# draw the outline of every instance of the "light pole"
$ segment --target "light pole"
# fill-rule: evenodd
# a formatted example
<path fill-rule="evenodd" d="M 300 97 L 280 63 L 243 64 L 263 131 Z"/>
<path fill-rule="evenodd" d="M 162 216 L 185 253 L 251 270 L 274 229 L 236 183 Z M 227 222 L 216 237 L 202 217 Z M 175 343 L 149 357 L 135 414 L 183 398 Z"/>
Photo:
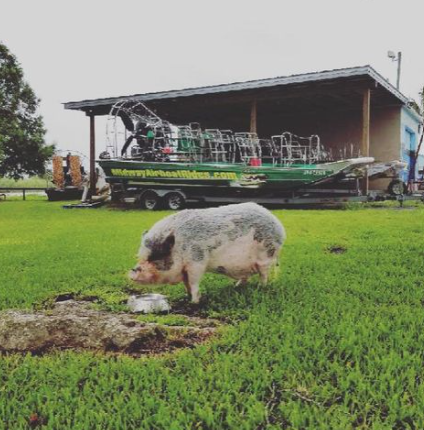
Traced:
<path fill-rule="evenodd" d="M 396 58 L 396 54 L 392 51 L 388 51 L 388 53 L 387 54 L 390 59 L 395 62 L 397 61 L 398 62 L 397 75 L 397 82 L 396 87 L 399 91 L 400 81 L 401 67 L 401 63 L 402 53 L 399 51 Z"/>

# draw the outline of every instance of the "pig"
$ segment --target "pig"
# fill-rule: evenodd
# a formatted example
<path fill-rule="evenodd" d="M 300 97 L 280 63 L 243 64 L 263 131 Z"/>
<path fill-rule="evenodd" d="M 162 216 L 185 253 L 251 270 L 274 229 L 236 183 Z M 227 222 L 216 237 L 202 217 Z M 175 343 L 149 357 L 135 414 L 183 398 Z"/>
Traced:
<path fill-rule="evenodd" d="M 219 273 L 244 283 L 254 274 L 259 274 L 262 283 L 266 283 L 271 266 L 277 261 L 280 250 L 286 238 L 285 230 L 279 220 L 269 211 L 255 203 L 241 203 L 214 208 L 185 210 L 167 217 L 158 222 L 148 231 L 143 234 L 138 263 L 129 273 L 130 279 L 141 284 L 174 284 L 183 282 L 187 292 L 193 303 L 198 303 L 200 299 L 199 284 L 202 277 L 206 272 Z"/>

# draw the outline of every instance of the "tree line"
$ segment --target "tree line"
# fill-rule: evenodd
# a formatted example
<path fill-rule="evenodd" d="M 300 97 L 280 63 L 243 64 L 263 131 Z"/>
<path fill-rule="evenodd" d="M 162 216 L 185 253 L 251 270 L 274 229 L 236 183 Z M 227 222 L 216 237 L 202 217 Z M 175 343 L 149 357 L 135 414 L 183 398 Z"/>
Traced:
<path fill-rule="evenodd" d="M 54 145 L 47 145 L 45 141 L 45 129 L 42 116 L 38 112 L 40 100 L 25 80 L 23 70 L 16 58 L 2 42 L 0 42 L 0 175 L 15 179 L 19 179 L 26 175 L 41 175 L 45 173 L 47 162 L 55 150 Z"/>

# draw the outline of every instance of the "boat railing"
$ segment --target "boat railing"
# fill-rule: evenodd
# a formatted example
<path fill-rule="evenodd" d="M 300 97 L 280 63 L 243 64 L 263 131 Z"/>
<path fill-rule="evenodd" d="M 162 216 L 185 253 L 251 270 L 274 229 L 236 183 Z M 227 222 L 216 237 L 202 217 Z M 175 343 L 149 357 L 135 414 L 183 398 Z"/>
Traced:
<path fill-rule="evenodd" d="M 217 162 L 232 163 L 243 163 L 247 165 L 258 166 L 263 162 L 274 166 L 298 163 L 312 164 L 332 157 L 332 153 L 323 150 L 318 136 L 302 137 L 289 132 L 284 132 L 269 139 L 259 139 L 257 134 L 253 132 L 240 132 L 234 133 L 230 130 L 210 129 L 202 130 L 201 125 L 196 122 L 178 126 L 160 118 L 156 113 L 138 100 L 117 101 L 111 109 L 107 126 L 108 141 L 107 146 L 107 153 L 111 152 L 114 157 L 118 157 L 118 142 L 124 142 L 120 153 L 123 158 L 127 158 L 127 150 L 133 142 L 138 144 L 131 147 L 130 157 L 136 159 L 143 159 L 147 161 Z"/>
<path fill-rule="evenodd" d="M 228 154 L 224 144 L 222 133 L 219 129 L 206 129 L 203 135 L 203 147 L 202 156 L 204 161 L 219 162 L 228 162 L 227 158 Z"/>
<path fill-rule="evenodd" d="M 289 132 L 284 132 L 280 135 L 275 135 L 271 137 L 272 146 L 275 154 L 274 160 L 274 164 L 282 164 L 287 165 L 300 163 L 303 164 L 313 164 L 318 162 L 322 157 L 322 150 L 319 137 L 318 135 L 313 135 L 309 137 L 301 137 Z"/>
<path fill-rule="evenodd" d="M 239 132 L 234 134 L 235 138 L 235 143 L 239 153 L 240 161 L 248 165 L 258 165 L 262 155 L 261 141 L 258 137 L 256 133 L 246 132 Z"/>
<path fill-rule="evenodd" d="M 313 164 L 323 160 L 324 153 L 318 136 L 301 137 L 289 132 L 285 132 L 279 135 L 275 135 L 268 139 L 260 139 L 256 133 L 248 132 L 240 132 L 234 133 L 230 130 L 210 129 L 201 130 L 199 123 L 192 123 L 187 126 L 178 126 L 172 127 L 166 124 L 153 129 L 154 138 L 150 135 L 145 136 L 137 135 L 138 146 L 133 146 L 131 150 L 131 158 L 144 158 L 149 160 L 187 162 L 241 163 L 251 166 L 257 166 L 263 163 L 270 164 L 274 166 L 297 164 Z"/>
<path fill-rule="evenodd" d="M 221 130 L 223 146 L 226 151 L 228 155 L 227 158 L 230 163 L 235 163 L 236 161 L 236 146 L 234 134 L 231 130 Z"/>

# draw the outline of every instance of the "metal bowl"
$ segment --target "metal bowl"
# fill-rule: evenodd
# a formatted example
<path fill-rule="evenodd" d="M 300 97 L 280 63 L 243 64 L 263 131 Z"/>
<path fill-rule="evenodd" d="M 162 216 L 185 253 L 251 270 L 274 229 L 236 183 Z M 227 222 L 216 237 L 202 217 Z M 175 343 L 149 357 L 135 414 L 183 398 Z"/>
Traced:
<path fill-rule="evenodd" d="M 170 306 L 165 296 L 160 294 L 153 294 L 146 294 L 138 296 L 133 295 L 129 297 L 127 304 L 131 312 L 138 313 L 153 313 L 170 312 Z"/>

